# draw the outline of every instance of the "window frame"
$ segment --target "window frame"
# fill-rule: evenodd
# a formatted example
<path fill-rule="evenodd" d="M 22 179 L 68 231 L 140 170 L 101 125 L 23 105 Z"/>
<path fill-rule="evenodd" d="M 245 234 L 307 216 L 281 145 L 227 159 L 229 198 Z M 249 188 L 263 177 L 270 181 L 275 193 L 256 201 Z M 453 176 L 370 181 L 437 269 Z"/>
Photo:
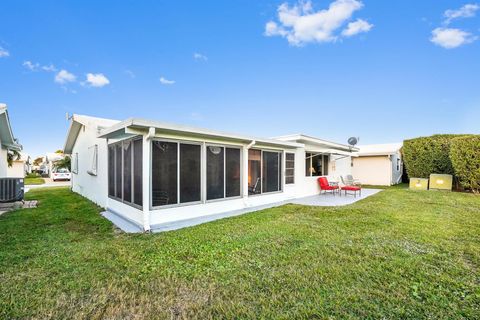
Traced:
<path fill-rule="evenodd" d="M 79 173 L 78 166 L 78 152 L 77 152 L 73 154 L 73 161 L 72 168 L 71 172 L 75 174 L 78 174 Z"/>
<path fill-rule="evenodd" d="M 259 148 L 252 148 L 248 150 L 256 150 L 261 152 L 260 157 L 260 193 L 256 194 L 247 194 L 248 197 L 254 197 L 278 193 L 283 193 L 285 185 L 284 184 L 284 177 L 283 173 L 284 169 L 284 165 L 283 164 L 285 156 L 285 150 L 279 150 Z M 278 158 L 279 170 L 278 169 L 279 175 L 278 179 L 279 181 L 279 190 L 276 191 L 264 192 L 263 179 L 264 179 L 263 174 L 263 152 L 270 152 L 279 154 Z"/>
<path fill-rule="evenodd" d="M 291 185 L 295 184 L 295 159 L 296 154 L 293 152 L 285 152 L 285 173 L 284 175 L 285 185 Z M 289 170 L 289 169 L 293 170 L 293 175 L 287 175 L 287 170 Z M 293 165 L 293 167 L 291 168 L 287 168 L 287 163 L 292 163 Z M 293 155 L 293 160 L 288 160 L 287 157 L 289 155 Z M 292 178 L 293 180 L 293 182 L 289 183 L 287 182 L 287 178 Z"/>
<path fill-rule="evenodd" d="M 92 176 L 97 176 L 98 174 L 98 145 L 96 144 L 90 147 L 89 146 L 89 150 L 93 149 L 93 154 L 92 161 L 90 169 L 87 170 L 87 173 Z"/>
<path fill-rule="evenodd" d="M 134 155 L 135 151 L 134 142 L 138 140 L 142 140 L 142 150 L 140 151 L 142 155 L 142 163 L 143 161 L 143 136 L 136 136 L 136 137 L 124 139 L 124 140 L 114 142 L 107 145 L 107 182 L 108 198 L 122 203 L 140 210 L 143 210 L 143 205 L 139 205 L 134 202 L 135 201 L 134 192 L 135 188 L 134 183 L 134 168 Z M 126 140 L 132 143 L 132 150 L 130 155 L 131 159 L 130 165 L 131 169 L 130 176 L 131 174 L 131 202 L 124 200 L 124 168 L 121 169 L 121 190 L 122 198 L 119 198 L 116 196 L 117 192 L 117 167 L 117 155 L 115 150 L 116 146 L 120 144 L 121 148 L 122 165 L 123 165 L 124 153 L 124 149 L 123 144 Z M 113 179 L 114 191 L 113 189 L 114 196 L 110 195 L 109 185 L 110 181 L 109 180 L 110 169 L 109 167 L 110 147 L 113 147 L 113 151 L 114 157 L 113 161 L 114 167 L 113 171 L 114 175 Z M 142 188 L 142 199 L 145 191 Z M 142 166 L 142 177 L 144 168 Z"/>
<path fill-rule="evenodd" d="M 310 166 L 307 168 L 305 168 L 305 177 L 312 177 L 316 178 L 321 177 L 328 176 L 329 169 L 328 166 L 329 166 L 331 162 L 330 158 L 330 154 L 319 152 L 305 151 L 305 160 L 307 160 L 307 154 L 310 154 L 309 161 L 310 159 Z M 310 169 L 309 175 L 306 174 L 306 170 L 309 168 L 312 168 L 313 162 L 312 164 L 313 158 L 316 156 L 321 156 L 322 166 L 322 174 L 320 175 L 316 175 L 314 176 Z M 325 174 L 325 156 L 328 160 L 327 161 L 327 174 Z"/>
<path fill-rule="evenodd" d="M 205 203 L 209 203 L 229 200 L 242 198 L 243 188 L 242 189 L 243 183 L 243 154 L 241 146 L 235 146 L 226 144 L 210 143 L 205 143 L 204 146 L 205 162 L 205 166 L 204 170 L 205 174 L 204 183 L 205 193 L 201 193 L 205 195 Z M 211 146 L 216 147 L 223 147 L 223 159 L 224 157 L 223 166 L 224 190 L 223 194 L 225 195 L 221 198 L 213 199 L 207 199 L 207 161 L 206 163 L 207 157 L 207 148 Z M 227 178 L 226 171 L 226 148 L 233 149 L 238 149 L 240 152 L 240 192 L 239 196 L 226 197 L 226 182 Z"/>

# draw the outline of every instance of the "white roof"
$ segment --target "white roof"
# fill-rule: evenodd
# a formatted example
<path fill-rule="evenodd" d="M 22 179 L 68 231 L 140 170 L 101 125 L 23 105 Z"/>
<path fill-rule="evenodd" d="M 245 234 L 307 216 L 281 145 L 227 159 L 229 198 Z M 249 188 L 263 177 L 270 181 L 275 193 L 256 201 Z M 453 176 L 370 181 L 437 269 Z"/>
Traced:
<path fill-rule="evenodd" d="M 301 147 L 304 145 L 298 143 L 273 139 L 268 139 L 229 133 L 213 130 L 176 124 L 149 120 L 134 118 L 130 118 L 106 129 L 98 136 L 101 138 L 117 138 L 127 134 L 129 129 L 146 130 L 153 128 L 158 132 L 170 133 L 174 134 L 213 138 L 249 143 L 254 141 L 259 144 L 270 146 L 277 146 L 295 148 Z"/>
<path fill-rule="evenodd" d="M 91 126 L 95 127 L 99 130 L 103 129 L 108 128 L 120 122 L 121 121 L 109 119 L 93 117 L 84 115 L 80 115 L 74 114 L 71 119 L 70 127 L 69 127 L 66 140 L 64 146 L 64 154 L 71 154 L 74 144 L 82 126 Z"/>
<path fill-rule="evenodd" d="M 378 144 L 366 145 L 359 146 L 357 147 L 361 150 L 358 152 L 358 156 L 373 156 L 390 155 L 398 153 L 402 147 L 403 143 L 391 143 L 387 144 Z"/>
<path fill-rule="evenodd" d="M 293 141 L 304 144 L 308 144 L 317 145 L 324 148 L 331 148 L 337 150 L 342 150 L 348 152 L 354 151 L 358 151 L 358 149 L 354 147 L 347 145 L 329 141 L 310 136 L 303 134 L 296 134 L 281 136 L 273 138 L 274 139 L 284 141 Z"/>
<path fill-rule="evenodd" d="M 15 139 L 13 135 L 11 127 L 6 104 L 0 103 L 0 141 L 3 147 L 7 149 L 21 151 L 22 147 Z"/>

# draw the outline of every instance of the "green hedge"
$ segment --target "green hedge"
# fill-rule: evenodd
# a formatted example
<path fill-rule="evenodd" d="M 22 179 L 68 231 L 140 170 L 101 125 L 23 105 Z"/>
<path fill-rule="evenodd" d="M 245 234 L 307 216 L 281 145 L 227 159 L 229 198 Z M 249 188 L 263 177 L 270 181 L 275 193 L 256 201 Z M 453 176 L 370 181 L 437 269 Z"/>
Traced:
<path fill-rule="evenodd" d="M 463 187 L 477 193 L 480 192 L 480 136 L 474 136 L 458 137 L 451 140 L 450 149 L 450 157 L 456 176 Z"/>
<path fill-rule="evenodd" d="M 423 137 L 407 140 L 404 141 L 402 151 L 404 164 L 409 177 L 422 178 L 429 178 L 431 173 L 446 174 L 455 174 L 450 157 L 450 145 L 452 140 L 459 137 L 472 136 L 470 135 L 443 135 L 435 135 L 428 137 Z"/>

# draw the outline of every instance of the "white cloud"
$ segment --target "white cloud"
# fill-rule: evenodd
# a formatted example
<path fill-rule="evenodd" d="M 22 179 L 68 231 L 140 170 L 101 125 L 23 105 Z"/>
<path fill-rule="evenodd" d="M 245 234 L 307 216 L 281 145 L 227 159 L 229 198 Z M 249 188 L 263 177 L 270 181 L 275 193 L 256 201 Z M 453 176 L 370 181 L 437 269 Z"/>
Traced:
<path fill-rule="evenodd" d="M 111 82 L 109 80 L 104 74 L 100 73 L 95 74 L 91 73 L 87 73 L 86 77 L 86 82 L 82 83 L 92 87 L 97 87 L 99 88 L 107 85 Z"/>
<path fill-rule="evenodd" d="M 348 37 L 353 36 L 360 33 L 370 31 L 373 26 L 373 24 L 371 24 L 366 21 L 361 19 L 358 19 L 354 22 L 350 22 L 347 26 L 347 28 L 342 31 L 342 35 Z"/>
<path fill-rule="evenodd" d="M 208 59 L 208 57 L 200 53 L 194 53 L 193 56 L 194 59 L 198 61 L 199 60 L 203 61 L 207 61 Z"/>
<path fill-rule="evenodd" d="M 136 76 L 134 72 L 130 70 L 126 69 L 128 70 L 123 71 L 129 76 L 130 76 L 130 78 L 134 79 Z"/>
<path fill-rule="evenodd" d="M 432 31 L 432 36 L 430 39 L 430 41 L 438 45 L 447 49 L 457 48 L 458 47 L 466 44 L 471 43 L 477 39 L 477 37 L 468 32 L 459 29 L 451 28 L 437 28 Z"/>
<path fill-rule="evenodd" d="M 28 61 L 24 61 L 22 65 L 31 71 L 41 71 L 52 72 L 56 72 L 57 70 L 55 66 L 51 64 L 49 65 L 43 65 L 43 66 L 38 63 L 34 63 L 30 61 L 26 60 Z"/>
<path fill-rule="evenodd" d="M 8 51 L 2 47 L 0 47 L 0 58 L 7 57 L 11 56 L 10 55 L 9 51 Z"/>
<path fill-rule="evenodd" d="M 40 67 L 39 63 L 33 63 L 30 61 L 24 61 L 22 65 L 26 68 L 30 70 L 31 71 L 38 71 L 38 70 Z"/>
<path fill-rule="evenodd" d="M 69 82 L 73 82 L 76 81 L 76 76 L 66 70 L 62 69 L 55 75 L 55 82 L 61 84 L 65 84 Z"/>
<path fill-rule="evenodd" d="M 175 81 L 173 80 L 169 80 L 163 77 L 162 76 L 159 80 L 161 84 L 167 85 L 171 85 L 175 83 Z"/>
<path fill-rule="evenodd" d="M 328 9 L 314 11 L 312 5 L 311 1 L 300 2 L 291 7 L 286 3 L 281 4 L 277 9 L 278 17 L 278 22 L 268 21 L 265 27 L 265 36 L 280 36 L 286 38 L 290 44 L 299 46 L 311 42 L 315 42 L 319 43 L 336 41 L 339 37 L 334 33 L 350 19 L 355 12 L 363 7 L 363 3 L 358 0 L 336 0 L 329 4 Z M 372 26 L 368 25 L 371 27 L 367 30 L 360 30 L 363 32 L 370 30 Z"/>
<path fill-rule="evenodd" d="M 54 65 L 50 64 L 51 65 L 46 65 L 41 67 L 42 70 L 48 72 L 53 72 L 57 71 L 56 67 Z"/>
<path fill-rule="evenodd" d="M 474 17 L 476 13 L 476 11 L 480 9 L 480 6 L 477 4 L 467 4 L 456 10 L 446 10 L 444 14 L 445 18 L 446 18 L 444 22 L 445 24 L 449 24 L 452 20 L 462 18 L 467 18 Z"/>

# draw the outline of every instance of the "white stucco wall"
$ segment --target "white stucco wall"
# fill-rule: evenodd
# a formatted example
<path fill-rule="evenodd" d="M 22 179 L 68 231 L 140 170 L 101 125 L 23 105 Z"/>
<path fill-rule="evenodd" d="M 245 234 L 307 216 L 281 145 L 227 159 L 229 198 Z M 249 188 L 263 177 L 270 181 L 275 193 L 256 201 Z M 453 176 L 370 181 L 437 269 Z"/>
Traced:
<path fill-rule="evenodd" d="M 391 156 L 392 162 L 392 185 L 397 184 L 401 182 L 401 178 L 403 174 L 403 164 L 400 151 L 397 153 Z M 399 161 L 399 166 L 397 169 L 397 158 Z"/>
<path fill-rule="evenodd" d="M 4 149 L 0 147 L 0 178 L 8 176 L 7 175 L 7 169 L 8 165 L 7 160 L 7 150 Z M 0 140 L 0 144 L 1 146 L 1 142 Z"/>
<path fill-rule="evenodd" d="M 23 161 L 14 161 L 12 164 L 12 166 L 7 168 L 7 177 L 14 178 L 24 178 L 25 176 L 25 162 Z"/>
<path fill-rule="evenodd" d="M 107 158 L 108 154 L 107 149 L 107 143 L 105 139 L 100 139 L 96 138 L 97 134 L 97 128 L 94 124 L 87 126 L 83 126 L 80 131 L 72 152 L 72 171 L 76 154 L 78 154 L 78 173 L 72 172 L 72 178 L 71 180 L 72 190 L 89 199 L 101 207 L 107 207 L 108 183 Z M 86 172 L 92 167 L 92 157 L 89 148 L 96 144 L 98 145 L 98 162 L 97 175 L 93 176 Z"/>

